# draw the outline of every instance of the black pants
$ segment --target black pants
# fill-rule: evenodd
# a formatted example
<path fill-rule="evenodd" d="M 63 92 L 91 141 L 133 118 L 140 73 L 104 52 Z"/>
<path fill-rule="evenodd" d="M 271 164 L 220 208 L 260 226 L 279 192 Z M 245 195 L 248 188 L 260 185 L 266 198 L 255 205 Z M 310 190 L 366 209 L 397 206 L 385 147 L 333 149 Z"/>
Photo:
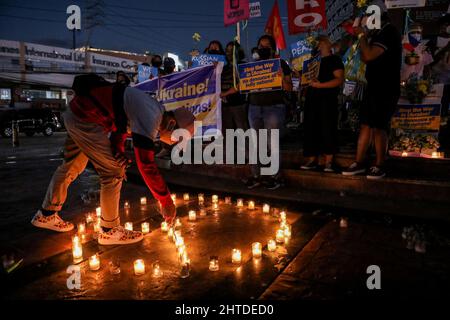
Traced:
<path fill-rule="evenodd" d="M 319 156 L 323 154 L 332 155 L 336 153 L 338 148 L 337 130 L 338 110 L 338 103 L 337 96 L 318 93 L 319 90 L 315 90 L 314 94 L 307 94 L 305 103 L 304 120 L 304 128 L 305 138 L 303 150 L 304 157 L 308 157 Z"/>

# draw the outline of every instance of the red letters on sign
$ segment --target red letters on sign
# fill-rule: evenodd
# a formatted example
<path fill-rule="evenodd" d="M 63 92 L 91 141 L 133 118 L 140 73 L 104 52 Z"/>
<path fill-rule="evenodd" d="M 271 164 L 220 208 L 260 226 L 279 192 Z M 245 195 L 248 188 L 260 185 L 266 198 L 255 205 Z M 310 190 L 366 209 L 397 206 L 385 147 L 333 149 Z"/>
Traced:
<path fill-rule="evenodd" d="M 288 22 L 289 34 L 295 34 L 299 33 L 306 32 L 311 29 L 316 29 L 321 28 L 326 31 L 327 23 L 325 8 L 325 0 L 287 0 L 288 6 Z"/>

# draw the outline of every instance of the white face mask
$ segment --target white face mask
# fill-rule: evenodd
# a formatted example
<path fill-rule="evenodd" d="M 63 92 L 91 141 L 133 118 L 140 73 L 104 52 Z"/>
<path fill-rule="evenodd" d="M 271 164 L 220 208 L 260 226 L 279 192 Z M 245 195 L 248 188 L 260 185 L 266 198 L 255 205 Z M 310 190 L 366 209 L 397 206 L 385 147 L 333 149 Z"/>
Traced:
<path fill-rule="evenodd" d="M 252 58 L 255 60 L 259 60 L 260 58 L 259 54 L 257 53 L 259 52 L 255 52 L 252 54 Z"/>

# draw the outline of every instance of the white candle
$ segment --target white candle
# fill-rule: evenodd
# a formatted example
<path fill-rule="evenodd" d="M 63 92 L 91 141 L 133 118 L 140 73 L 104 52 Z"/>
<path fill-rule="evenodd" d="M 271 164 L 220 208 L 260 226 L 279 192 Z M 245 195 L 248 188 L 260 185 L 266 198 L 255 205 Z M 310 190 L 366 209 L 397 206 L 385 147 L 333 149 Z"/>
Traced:
<path fill-rule="evenodd" d="M 96 271 L 100 269 L 100 260 L 98 255 L 96 254 L 89 258 L 89 266 L 91 271 Z"/>
<path fill-rule="evenodd" d="M 292 230 L 291 225 L 287 224 L 286 224 L 284 228 L 284 232 L 285 238 L 286 238 L 290 239 L 292 234 Z"/>
<path fill-rule="evenodd" d="M 178 237 L 176 237 L 175 244 L 177 248 L 184 245 L 184 238 L 180 236 Z"/>
<path fill-rule="evenodd" d="M 407 157 L 408 155 L 409 154 L 405 151 L 402 152 L 402 157 Z"/>
<path fill-rule="evenodd" d="M 94 219 L 91 213 L 87 213 L 86 216 L 86 224 L 92 223 L 94 220 Z"/>
<path fill-rule="evenodd" d="M 161 223 L 161 231 L 163 232 L 167 232 L 169 229 L 167 222 L 166 223 L 165 221 Z"/>
<path fill-rule="evenodd" d="M 137 276 L 145 274 L 145 265 L 144 260 L 140 259 L 138 259 L 134 261 L 134 272 Z"/>
<path fill-rule="evenodd" d="M 189 194 L 187 193 L 186 192 L 183 196 L 183 200 L 185 201 L 189 201 Z"/>
<path fill-rule="evenodd" d="M 198 201 L 200 204 L 204 203 L 204 195 L 205 194 L 201 193 L 199 194 L 198 195 Z"/>
<path fill-rule="evenodd" d="M 94 226 L 94 232 L 100 232 L 101 228 L 101 220 L 99 219 L 94 223 L 93 228 Z"/>
<path fill-rule="evenodd" d="M 212 271 L 218 271 L 219 269 L 219 261 L 217 256 L 211 256 L 210 259 L 209 266 L 209 270 Z"/>
<path fill-rule="evenodd" d="M 238 208 L 242 208 L 244 205 L 243 199 L 237 199 L 237 206 Z"/>
<path fill-rule="evenodd" d="M 270 213 L 270 205 L 268 204 L 264 204 L 263 207 L 263 213 Z"/>
<path fill-rule="evenodd" d="M 162 272 L 160 268 L 160 266 L 158 262 L 155 262 L 152 267 L 153 271 L 152 273 L 153 277 L 158 277 L 162 276 L 163 273 Z"/>
<path fill-rule="evenodd" d="M 195 221 L 196 219 L 196 212 L 194 210 L 190 210 L 188 214 L 188 217 L 189 221 Z"/>
<path fill-rule="evenodd" d="M 78 260 L 82 259 L 83 254 L 82 251 L 82 245 L 79 238 L 76 235 L 72 240 L 73 247 L 72 252 L 73 250 L 73 258 L 75 261 Z"/>
<path fill-rule="evenodd" d="M 133 231 L 133 223 L 131 222 L 126 222 L 125 225 L 125 229 L 131 231 Z"/>
<path fill-rule="evenodd" d="M 173 238 L 174 233 L 174 229 L 172 227 L 168 229 L 168 236 L 169 238 Z"/>
<path fill-rule="evenodd" d="M 433 151 L 432 154 L 432 158 L 440 158 L 440 153 L 435 151 Z"/>
<path fill-rule="evenodd" d="M 232 249 L 232 263 L 235 264 L 240 264 L 242 259 L 241 252 L 239 249 Z"/>
<path fill-rule="evenodd" d="M 286 222 L 287 216 L 286 212 L 285 211 L 281 211 L 280 214 L 280 221 L 285 222 Z"/>
<path fill-rule="evenodd" d="M 218 195 L 212 195 L 212 203 L 218 203 Z"/>
<path fill-rule="evenodd" d="M 141 225 L 142 233 L 145 234 L 149 233 L 150 231 L 150 227 L 148 222 L 143 222 Z"/>
<path fill-rule="evenodd" d="M 147 198 L 145 197 L 141 197 L 140 200 L 140 204 L 142 205 L 146 205 L 147 203 Z"/>
<path fill-rule="evenodd" d="M 214 211 L 218 211 L 219 209 L 219 204 L 218 203 L 214 203 L 213 202 L 212 207 Z"/>
<path fill-rule="evenodd" d="M 101 207 L 97 207 L 96 210 L 96 215 L 99 219 L 101 216 Z"/>
<path fill-rule="evenodd" d="M 249 201 L 248 204 L 248 209 L 250 210 L 254 210 L 255 209 L 255 205 L 254 201 Z"/>
<path fill-rule="evenodd" d="M 252 253 L 254 258 L 260 258 L 262 254 L 262 247 L 261 243 L 257 242 L 256 242 L 252 244 Z"/>
<path fill-rule="evenodd" d="M 272 252 L 276 250 L 276 242 L 272 239 L 271 238 L 268 242 L 267 248 L 268 246 L 268 251 Z"/>
<path fill-rule="evenodd" d="M 184 255 L 186 251 L 186 246 L 184 244 L 180 245 L 177 249 L 178 255 L 180 259 L 181 262 L 181 259 Z"/>
<path fill-rule="evenodd" d="M 285 236 L 284 234 L 284 230 L 282 229 L 278 229 L 276 233 L 276 242 L 279 243 L 283 243 L 284 241 Z"/>
<path fill-rule="evenodd" d="M 229 205 L 233 202 L 232 201 L 231 197 L 227 196 L 229 197 L 225 197 L 225 202 L 224 200 L 225 204 Z"/>
<path fill-rule="evenodd" d="M 79 223 L 78 226 L 78 233 L 81 234 L 85 233 L 86 229 L 85 228 L 85 223 Z"/>
<path fill-rule="evenodd" d="M 130 207 L 130 203 L 127 201 L 124 202 L 124 207 L 125 209 L 129 209 Z"/>
<path fill-rule="evenodd" d="M 182 224 L 180 219 L 178 218 L 176 218 L 175 223 L 175 228 L 181 228 Z"/>

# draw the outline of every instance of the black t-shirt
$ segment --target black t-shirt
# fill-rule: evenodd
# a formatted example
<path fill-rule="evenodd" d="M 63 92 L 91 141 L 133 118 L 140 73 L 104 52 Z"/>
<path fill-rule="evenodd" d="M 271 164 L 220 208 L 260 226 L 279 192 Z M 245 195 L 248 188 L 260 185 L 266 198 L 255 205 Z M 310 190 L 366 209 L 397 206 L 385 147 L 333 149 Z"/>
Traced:
<path fill-rule="evenodd" d="M 269 105 L 284 104 L 284 90 L 274 90 L 272 91 L 259 92 L 249 93 L 249 103 L 253 105 L 265 106 Z M 288 64 L 282 59 L 280 59 L 281 63 L 281 68 L 284 76 L 290 75 L 292 72 Z"/>
<path fill-rule="evenodd" d="M 221 76 L 221 92 L 225 92 L 234 87 L 233 74 L 233 64 L 226 64 L 223 68 Z M 236 106 L 241 105 L 245 103 L 245 95 L 241 94 L 239 92 L 226 96 L 226 101 L 221 104 L 225 107 L 230 106 Z M 237 85 L 239 82 L 238 76 L 238 72 L 236 69 L 235 76 Z"/>
<path fill-rule="evenodd" d="M 334 71 L 339 70 L 344 70 L 344 65 L 340 57 L 336 55 L 329 55 L 321 58 L 318 78 L 317 80 L 322 83 L 330 81 L 335 78 Z M 309 87 L 308 90 L 311 91 L 315 91 L 320 94 L 327 94 L 337 96 L 340 90 L 340 87 L 330 88 L 324 88 L 322 89 Z"/>
<path fill-rule="evenodd" d="M 367 62 L 365 75 L 368 83 L 368 87 L 371 92 L 381 94 L 385 93 L 398 95 L 400 92 L 400 74 L 402 54 L 401 36 L 397 29 L 390 23 L 386 23 L 380 30 L 375 30 L 374 33 L 369 36 L 369 45 L 378 46 L 384 49 L 384 53 L 374 60 Z"/>

